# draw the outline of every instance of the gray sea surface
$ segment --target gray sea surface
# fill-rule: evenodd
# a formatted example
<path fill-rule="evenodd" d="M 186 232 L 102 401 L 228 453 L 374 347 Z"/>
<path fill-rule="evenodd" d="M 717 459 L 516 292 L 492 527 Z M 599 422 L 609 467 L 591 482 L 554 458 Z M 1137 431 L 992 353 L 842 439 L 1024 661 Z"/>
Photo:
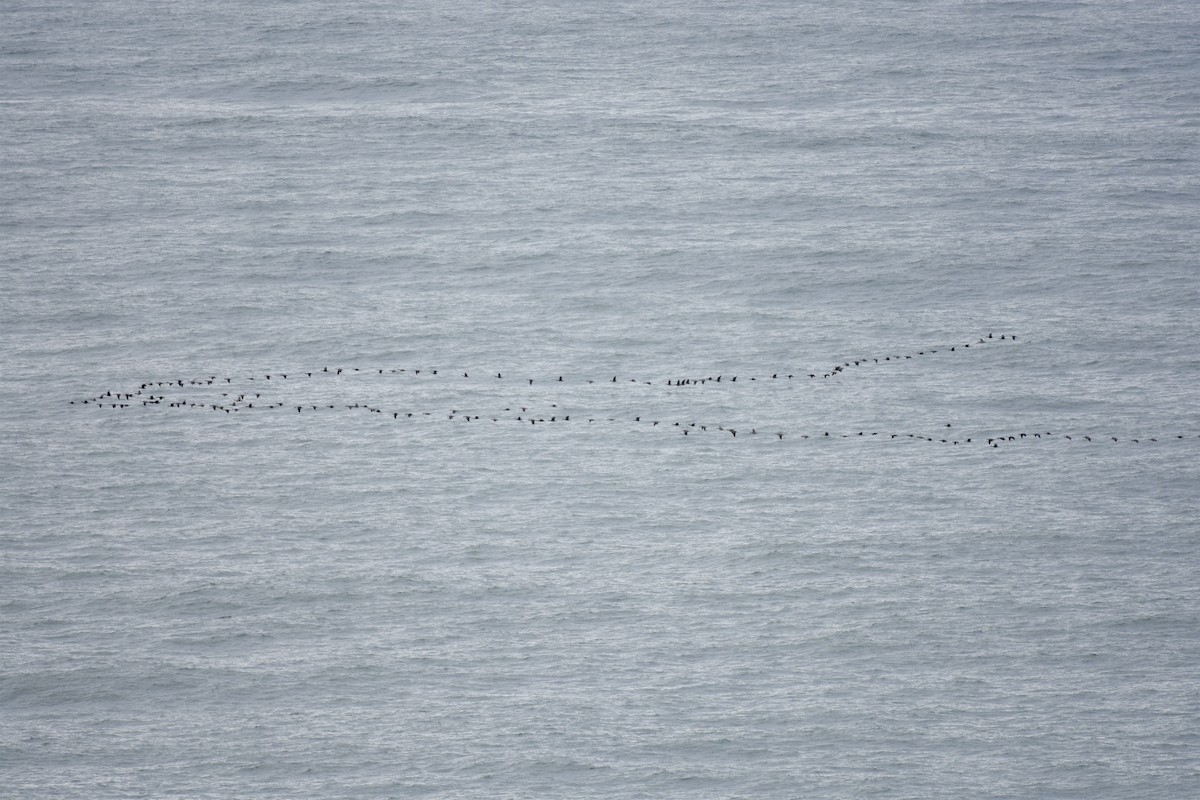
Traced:
<path fill-rule="evenodd" d="M 1191 798 L 1200 796 L 1200 4 L 1150 1 L 607 2 L 7 1 L 0 13 L 0 796 L 26 798 Z"/>

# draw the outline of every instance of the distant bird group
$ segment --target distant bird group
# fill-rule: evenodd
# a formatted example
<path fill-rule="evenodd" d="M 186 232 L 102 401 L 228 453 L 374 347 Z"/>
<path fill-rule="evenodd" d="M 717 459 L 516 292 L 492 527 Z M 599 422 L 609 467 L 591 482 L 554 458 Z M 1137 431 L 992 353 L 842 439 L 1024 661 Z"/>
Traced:
<path fill-rule="evenodd" d="M 334 411 L 341 408 L 389 416 L 394 421 L 435 418 L 444 414 L 447 421 L 489 421 L 495 423 L 510 421 L 531 425 L 587 422 L 630 423 L 657 429 L 661 424 L 687 435 L 698 433 L 728 434 L 731 439 L 737 438 L 739 429 L 711 422 L 654 420 L 638 415 L 629 418 L 570 415 L 550 403 L 551 411 L 531 412 L 529 406 L 509 406 L 491 413 L 472 413 L 453 408 L 446 412 L 385 409 L 378 405 L 359 403 L 300 403 L 264 398 L 265 382 L 282 385 L 282 381 L 374 374 L 417 378 L 470 380 L 470 368 L 451 375 L 437 368 L 378 368 L 370 369 L 324 366 L 320 369 L 262 372 L 240 378 L 210 374 L 200 378 L 143 381 L 136 390 L 104 393 L 68 403 L 108 409 L 151 408 L 191 409 L 230 414 L 294 408 L 297 414 Z M 824 370 L 779 370 L 752 376 L 721 373 L 687 377 L 673 376 L 657 382 L 649 379 L 612 375 L 602 380 L 594 378 L 572 378 L 573 383 L 637 384 L 646 386 L 687 387 L 801 379 L 808 381 L 838 379 L 854 368 L 891 362 L 902 362 L 943 352 L 954 352 L 997 342 L 1016 342 L 1017 335 L 991 333 L 972 342 L 923 348 L 914 352 L 845 359 Z M 825 431 L 796 434 L 798 439 L 855 439 L 912 440 L 951 445 L 981 445 L 990 447 L 1055 438 L 1090 443 L 1101 441 L 1120 442 L 1117 436 L 1070 435 L 1039 431 L 958 437 L 905 432 L 860 431 L 834 434 Z M 548 378 L 518 377 L 509 379 L 531 388 L 537 382 L 560 384 L 569 382 L 563 374 Z M 486 381 L 505 381 L 503 371 L 486 371 Z M 1132 444 L 1159 442 L 1159 437 L 1127 439 Z M 785 431 L 771 430 L 767 435 L 783 442 Z M 228 388 L 217 397 L 211 396 L 214 389 Z M 742 432 L 757 437 L 756 426 Z M 260 391 L 242 387 L 251 381 Z M 1173 434 L 1174 439 L 1193 438 L 1184 434 Z"/>

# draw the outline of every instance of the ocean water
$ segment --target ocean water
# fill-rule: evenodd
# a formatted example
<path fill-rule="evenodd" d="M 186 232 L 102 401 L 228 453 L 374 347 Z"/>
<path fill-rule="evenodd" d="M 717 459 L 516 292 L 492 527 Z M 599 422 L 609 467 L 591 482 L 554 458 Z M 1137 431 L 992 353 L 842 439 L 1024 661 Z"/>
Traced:
<path fill-rule="evenodd" d="M 0 8 L 0 792 L 5 798 L 1188 798 L 1200 795 L 1200 195 L 1200 6 L 1181 2 L 378 2 L 11 2 Z"/>

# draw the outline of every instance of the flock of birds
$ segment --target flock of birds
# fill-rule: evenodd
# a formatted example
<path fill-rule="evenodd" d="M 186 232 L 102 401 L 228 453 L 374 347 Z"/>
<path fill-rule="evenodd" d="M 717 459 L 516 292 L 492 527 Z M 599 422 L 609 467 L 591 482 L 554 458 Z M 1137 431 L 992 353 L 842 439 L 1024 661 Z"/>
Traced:
<path fill-rule="evenodd" d="M 784 431 L 712 423 L 668 421 L 638 414 L 628 419 L 569 414 L 553 403 L 538 412 L 529 406 L 509 405 L 499 412 L 479 413 L 452 408 L 447 411 L 389 410 L 373 403 L 320 403 L 287 401 L 271 398 L 272 391 L 287 382 L 365 375 L 407 376 L 419 379 L 471 379 L 471 370 L 460 372 L 434 368 L 349 368 L 325 366 L 319 369 L 263 373 L 240 377 L 209 375 L 199 378 L 143 381 L 136 389 L 101 394 L 68 403 L 104 409 L 157 408 L 188 409 L 227 414 L 289 410 L 299 414 L 341 410 L 362 411 L 398 421 L 428 418 L 462 422 L 515 422 L 528 425 L 572 423 L 629 422 L 651 428 L 676 430 L 685 436 L 708 433 L 785 438 Z M 635 384 L 647 386 L 681 387 L 773 381 L 814 381 L 837 380 L 856 368 L 892 362 L 902 362 L 939 353 L 958 352 L 1002 342 L 1017 342 L 1017 335 L 991 333 L 972 342 L 923 348 L 912 353 L 847 359 L 825 370 L 781 371 L 752 376 L 728 374 L 667 378 L 660 381 L 618 376 L 569 380 L 562 375 L 537 378 L 486 371 L 483 381 L 529 386 L 572 383 Z M 800 439 L 910 439 L 952 445 L 982 445 L 998 448 L 1003 444 L 1052 439 L 1087 442 L 1159 442 L 1159 437 L 1121 439 L 1113 436 L 1055 434 L 1051 431 L 1025 431 L 983 436 L 958 436 L 949 422 L 935 435 L 865 431 L 832 434 L 827 431 L 799 434 Z M 196 400 L 197 392 L 204 395 L 220 390 L 220 396 Z M 1166 438 L 1185 439 L 1191 436 L 1176 434 Z"/>

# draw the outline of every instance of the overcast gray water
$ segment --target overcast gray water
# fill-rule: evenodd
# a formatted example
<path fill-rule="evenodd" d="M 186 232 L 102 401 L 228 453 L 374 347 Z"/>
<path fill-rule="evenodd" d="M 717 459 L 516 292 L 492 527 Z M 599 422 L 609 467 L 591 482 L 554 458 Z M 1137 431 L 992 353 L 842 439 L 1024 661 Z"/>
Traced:
<path fill-rule="evenodd" d="M 1189 798 L 1200 796 L 1200 195 L 1200 6 L 1192 2 L 342 2 L 9 2 L 0 22 L 0 796 L 26 798 Z"/>

